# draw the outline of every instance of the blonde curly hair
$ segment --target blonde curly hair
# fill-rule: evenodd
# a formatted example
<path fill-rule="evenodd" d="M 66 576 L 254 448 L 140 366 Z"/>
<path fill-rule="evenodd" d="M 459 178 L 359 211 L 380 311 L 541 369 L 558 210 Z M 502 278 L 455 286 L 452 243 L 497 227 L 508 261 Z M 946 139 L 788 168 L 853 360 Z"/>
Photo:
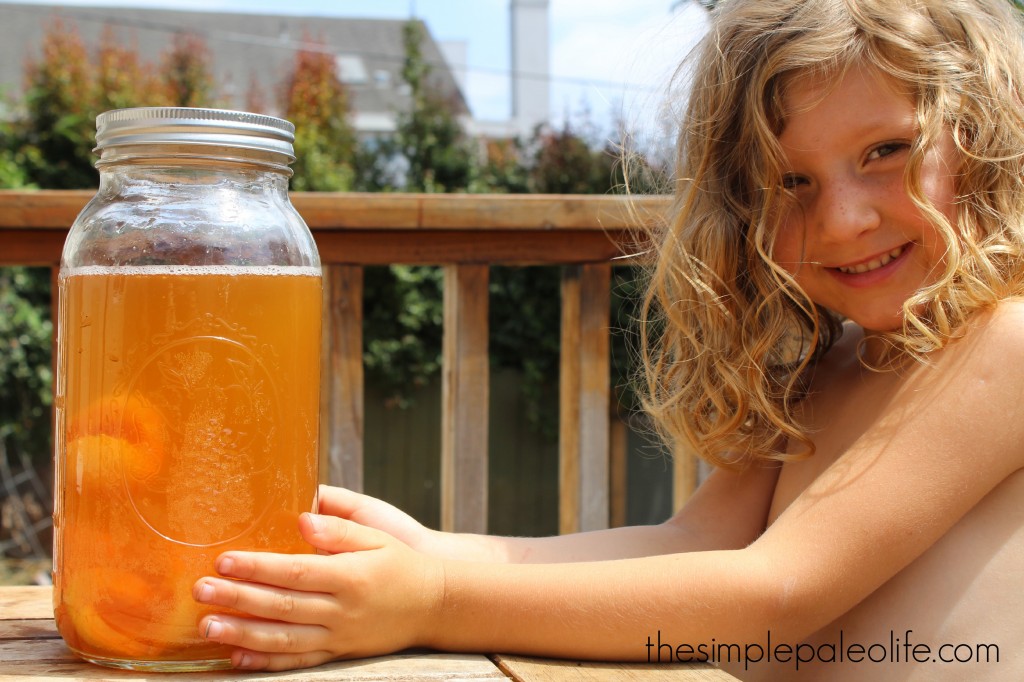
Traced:
<path fill-rule="evenodd" d="M 777 139 L 785 123 L 785 88 L 805 76 L 837 80 L 852 64 L 870 65 L 906 87 L 915 100 L 920 133 L 911 150 L 905 184 L 907 193 L 944 239 L 948 252 L 936 281 L 905 302 L 903 329 L 885 334 L 892 348 L 921 360 L 955 336 L 972 313 L 1024 290 L 1024 105 L 1021 98 L 1024 46 L 1021 18 L 1006 0 L 724 0 L 713 14 L 711 29 L 699 47 L 675 158 L 674 197 L 668 219 L 651 229 L 656 255 L 650 269 L 641 318 L 641 352 L 644 365 L 644 406 L 667 439 L 688 442 L 709 463 L 738 469 L 759 461 L 786 459 L 782 442 L 795 440 L 809 454 L 814 446 L 793 415 L 795 406 L 805 394 L 810 371 L 841 334 L 841 318 L 814 303 L 771 257 L 780 200 L 785 200 L 783 155 Z M 929 203 L 917 179 L 923 156 L 937 138 L 951 134 L 964 160 L 956 182 L 955 226 Z"/>

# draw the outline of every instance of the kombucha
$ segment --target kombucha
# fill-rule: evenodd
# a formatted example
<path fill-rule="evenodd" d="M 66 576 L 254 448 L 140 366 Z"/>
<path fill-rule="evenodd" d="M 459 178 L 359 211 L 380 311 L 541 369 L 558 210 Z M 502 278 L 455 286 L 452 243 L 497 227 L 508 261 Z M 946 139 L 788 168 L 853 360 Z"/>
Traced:
<path fill-rule="evenodd" d="M 84 658 L 109 665 L 158 669 L 208 668 L 218 660 L 227 665 L 228 650 L 202 641 L 195 627 L 206 611 L 193 601 L 190 588 L 200 576 L 212 574 L 214 557 L 227 549 L 253 549 L 292 553 L 312 551 L 298 536 L 297 516 L 316 507 L 321 281 L 318 267 L 243 267 L 141 266 L 116 268 L 86 267 L 61 272 L 58 353 L 55 614 L 59 631 L 71 648 Z"/>

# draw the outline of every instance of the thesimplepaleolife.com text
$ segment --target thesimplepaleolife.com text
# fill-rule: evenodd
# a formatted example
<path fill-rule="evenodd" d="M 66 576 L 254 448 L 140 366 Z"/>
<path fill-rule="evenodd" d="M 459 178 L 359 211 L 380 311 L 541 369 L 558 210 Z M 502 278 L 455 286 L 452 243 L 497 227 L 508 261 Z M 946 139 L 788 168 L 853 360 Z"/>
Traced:
<path fill-rule="evenodd" d="M 805 643 L 794 644 L 773 641 L 771 631 L 767 633 L 766 642 L 744 644 L 720 642 L 715 639 L 695 645 L 666 641 L 659 630 L 656 635 L 647 637 L 646 647 L 648 663 L 693 661 L 717 664 L 742 662 L 745 669 L 761 664 L 778 663 L 792 665 L 795 670 L 812 663 L 899 664 L 929 663 L 950 664 L 998 664 L 1000 656 L 999 645 L 992 643 L 951 643 L 931 644 L 914 639 L 914 630 L 906 630 L 901 633 L 890 630 L 888 641 L 870 643 L 846 640 L 844 633 L 840 631 L 838 641 L 814 645 Z"/>

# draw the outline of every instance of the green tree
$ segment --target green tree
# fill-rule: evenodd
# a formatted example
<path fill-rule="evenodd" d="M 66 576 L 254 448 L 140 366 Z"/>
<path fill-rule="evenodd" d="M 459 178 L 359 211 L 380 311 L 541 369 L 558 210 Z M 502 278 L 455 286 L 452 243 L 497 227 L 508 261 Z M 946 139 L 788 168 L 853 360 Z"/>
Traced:
<path fill-rule="evenodd" d="M 317 191 L 343 191 L 351 189 L 354 181 L 353 161 L 357 144 L 354 130 L 349 120 L 348 94 L 338 75 L 336 62 L 332 54 L 324 50 L 310 50 L 297 51 L 293 71 L 286 81 L 283 90 L 283 107 L 287 117 L 296 127 L 295 152 L 297 158 L 293 166 L 292 188 L 296 190 Z"/>
<path fill-rule="evenodd" d="M 612 170 L 616 157 L 601 149 L 595 151 L 587 140 L 575 130 L 572 123 L 567 119 L 560 130 L 537 131 L 538 144 L 531 176 L 531 184 L 535 192 L 559 194 L 581 194 L 604 193 L 612 189 L 614 178 Z"/>
<path fill-rule="evenodd" d="M 139 57 L 137 49 L 126 47 L 110 27 L 106 27 L 102 35 L 99 47 L 96 53 L 95 66 L 96 79 L 94 84 L 93 107 L 95 113 L 121 108 L 151 105 L 163 101 L 161 87 L 151 67 L 142 63 Z"/>
<path fill-rule="evenodd" d="M 246 111 L 257 113 L 268 114 L 270 111 L 267 94 L 257 79 L 253 76 L 246 91 L 245 106 Z"/>
<path fill-rule="evenodd" d="M 91 57 L 78 32 L 57 20 L 48 27 L 41 47 L 42 57 L 27 59 L 25 71 L 26 90 L 20 110 L 24 113 L 10 124 L 6 139 L 7 159 L 13 159 L 23 169 L 25 183 L 48 189 L 76 189 L 94 187 L 99 183 L 93 153 L 96 114 L 106 110 L 139 105 L 208 106 L 215 104 L 215 92 L 208 48 L 200 38 L 187 34 L 176 35 L 158 70 L 141 62 L 135 49 L 126 47 L 109 28 L 105 30 L 95 54 Z M 0 155 L 0 173 L 4 173 L 4 157 Z"/>
<path fill-rule="evenodd" d="M 15 189 L 31 187 L 26 171 L 27 165 L 17 137 L 14 132 L 12 122 L 0 120 L 0 189 Z"/>
<path fill-rule="evenodd" d="M 211 68 L 211 55 L 208 47 L 202 38 L 194 34 L 182 32 L 174 35 L 171 46 L 163 56 L 159 72 L 163 93 L 163 104 L 169 106 L 192 107 L 207 107 L 216 105 L 215 83 Z"/>
<path fill-rule="evenodd" d="M 397 141 L 394 137 L 384 136 L 382 137 L 369 137 L 361 141 L 358 145 L 353 158 L 353 190 L 364 192 L 386 192 L 397 191 L 402 188 L 404 180 Z"/>
<path fill-rule="evenodd" d="M 51 346 L 53 327 L 50 315 L 50 272 L 44 268 L 9 267 L 0 269 L 0 373 L 3 389 L 0 393 L 0 430 L 9 433 L 5 443 L 9 450 L 29 454 L 37 465 L 44 464 L 50 457 L 50 407 L 52 400 Z"/>
<path fill-rule="evenodd" d="M 554 438 L 557 433 L 557 379 L 559 375 L 559 361 L 561 306 L 560 299 L 561 267 L 498 267 L 491 269 L 489 322 L 490 330 L 490 352 L 494 366 L 518 370 L 522 376 L 527 421 L 536 429 L 547 437 Z"/>
<path fill-rule="evenodd" d="M 484 140 L 484 159 L 476 178 L 474 190 L 480 192 L 489 192 L 519 194 L 530 192 L 530 171 L 524 163 L 525 152 L 524 146 L 519 137 L 511 140 Z"/>
<path fill-rule="evenodd" d="M 399 114 L 395 137 L 373 143 L 382 155 L 372 164 L 364 156 L 360 170 L 361 182 L 377 184 L 383 190 L 394 180 L 397 188 L 411 192 L 451 192 L 468 190 L 475 175 L 474 160 L 469 141 L 458 119 L 454 102 L 439 95 L 430 75 L 432 70 L 422 55 L 423 24 L 412 20 L 403 27 L 404 56 L 402 77 L 410 92 L 410 108 Z M 443 273 L 437 266 L 397 266 L 366 270 L 367 309 L 366 314 L 366 363 L 368 375 L 389 389 L 393 405 L 407 405 L 408 387 L 425 384 L 440 370 L 443 304 Z M 399 171 L 393 167 L 396 160 L 403 166 Z"/>
<path fill-rule="evenodd" d="M 403 34 L 405 54 L 402 72 L 403 81 L 409 87 L 411 103 L 409 110 L 400 114 L 397 130 L 398 146 L 407 164 L 405 191 L 438 192 L 465 191 L 471 184 L 474 171 L 473 155 L 466 135 L 457 117 L 453 101 L 439 94 L 430 78 L 431 68 L 422 56 L 423 24 L 418 21 L 410 21 L 404 25 Z"/>
<path fill-rule="evenodd" d="M 24 98 L 25 117 L 14 124 L 14 131 L 28 180 L 42 188 L 69 189 L 97 186 L 98 175 L 93 167 L 91 149 L 94 136 L 94 108 L 92 104 L 95 86 L 87 51 L 77 31 L 65 27 L 59 20 L 52 24 L 44 37 L 41 60 L 30 59 L 26 65 L 26 90 Z"/>
<path fill-rule="evenodd" d="M 443 324 L 442 270 L 436 267 L 394 265 L 387 267 L 366 268 L 365 273 L 366 306 L 364 312 L 365 346 L 364 360 L 368 377 L 388 393 L 388 404 L 393 407 L 406 407 L 410 405 L 409 393 L 411 389 L 427 384 L 440 371 Z"/>

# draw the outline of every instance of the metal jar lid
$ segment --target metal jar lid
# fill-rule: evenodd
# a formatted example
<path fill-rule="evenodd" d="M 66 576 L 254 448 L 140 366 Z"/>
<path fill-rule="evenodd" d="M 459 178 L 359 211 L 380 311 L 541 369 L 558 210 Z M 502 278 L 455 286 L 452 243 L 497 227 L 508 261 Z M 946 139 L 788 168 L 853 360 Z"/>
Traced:
<path fill-rule="evenodd" d="M 106 111 L 96 118 L 96 153 L 108 148 L 132 145 L 170 144 L 230 147 L 282 154 L 294 161 L 294 125 L 286 120 L 265 115 L 228 110 L 170 107 L 148 107 Z"/>

